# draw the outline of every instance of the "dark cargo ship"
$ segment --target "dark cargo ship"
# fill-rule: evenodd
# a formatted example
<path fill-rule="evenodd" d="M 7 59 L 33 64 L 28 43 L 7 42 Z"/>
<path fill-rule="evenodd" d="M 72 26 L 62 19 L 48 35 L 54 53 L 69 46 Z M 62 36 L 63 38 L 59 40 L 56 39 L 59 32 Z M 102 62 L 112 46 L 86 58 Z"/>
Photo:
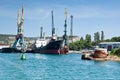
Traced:
<path fill-rule="evenodd" d="M 67 54 L 69 52 L 69 48 L 66 46 L 62 46 L 64 45 L 64 41 L 62 40 L 59 40 L 55 41 L 51 41 L 45 46 L 40 46 L 42 47 L 32 49 L 32 52 L 35 53 L 41 53 L 54 54 Z"/>
<path fill-rule="evenodd" d="M 49 43 L 44 46 L 41 46 L 38 48 L 33 47 L 35 48 L 31 50 L 36 53 L 42 53 L 55 54 L 65 54 L 69 53 L 69 50 L 67 42 L 67 33 L 66 35 L 67 31 L 67 23 L 66 25 L 67 19 L 67 13 L 65 9 L 65 26 L 64 24 L 65 29 L 64 33 L 63 38 L 62 40 L 57 40 L 57 38 L 55 34 L 54 20 L 53 17 L 53 11 L 51 11 L 52 17 L 52 39 L 48 42 Z M 42 29 L 41 32 L 42 34 Z"/>

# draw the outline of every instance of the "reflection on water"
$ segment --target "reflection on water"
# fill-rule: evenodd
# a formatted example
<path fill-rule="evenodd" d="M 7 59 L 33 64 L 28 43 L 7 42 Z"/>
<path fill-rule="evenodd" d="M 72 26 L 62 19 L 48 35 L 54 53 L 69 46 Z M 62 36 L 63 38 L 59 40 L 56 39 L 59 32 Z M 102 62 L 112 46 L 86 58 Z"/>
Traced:
<path fill-rule="evenodd" d="M 47 58 L 47 56 L 46 55 L 36 54 L 35 53 L 35 58 L 38 59 L 42 59 L 46 60 Z"/>
<path fill-rule="evenodd" d="M 40 54 L 25 54 L 26 56 L 26 60 L 20 60 L 20 54 L 11 54 L 13 53 L 8 54 L 0 53 L 0 80 L 99 80 L 104 80 L 108 79 L 112 80 L 112 79 L 116 80 L 117 79 L 119 80 L 120 78 L 120 62 L 108 61 L 97 61 L 85 60 L 81 60 L 81 54 L 76 54 L 62 55 L 58 55 Z"/>

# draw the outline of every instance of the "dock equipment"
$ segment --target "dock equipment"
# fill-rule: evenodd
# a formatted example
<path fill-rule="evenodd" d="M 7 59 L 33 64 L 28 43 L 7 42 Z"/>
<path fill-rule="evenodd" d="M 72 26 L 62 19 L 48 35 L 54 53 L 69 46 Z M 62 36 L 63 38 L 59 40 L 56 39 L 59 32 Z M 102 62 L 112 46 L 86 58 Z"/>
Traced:
<path fill-rule="evenodd" d="M 24 16 L 24 7 L 22 5 L 22 15 L 20 20 L 20 11 L 18 11 L 18 23 L 17 21 L 18 28 L 17 32 L 16 39 L 12 47 L 13 48 L 17 50 L 20 50 L 22 52 L 26 52 L 26 44 L 24 40 L 23 30 Z"/>
<path fill-rule="evenodd" d="M 65 16 L 65 21 L 64 19 L 65 23 L 64 26 L 65 28 L 63 38 L 65 42 L 65 45 L 68 45 L 67 38 L 67 9 L 65 7 L 65 14 L 64 12 Z"/>

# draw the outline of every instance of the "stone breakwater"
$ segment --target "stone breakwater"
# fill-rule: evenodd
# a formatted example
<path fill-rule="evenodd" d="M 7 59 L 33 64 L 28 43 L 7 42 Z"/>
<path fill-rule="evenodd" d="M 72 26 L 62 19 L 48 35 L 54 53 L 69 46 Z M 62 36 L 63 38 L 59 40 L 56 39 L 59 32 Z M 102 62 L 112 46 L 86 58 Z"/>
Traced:
<path fill-rule="evenodd" d="M 116 61 L 120 61 L 120 57 L 113 55 L 108 55 L 107 58 L 107 60 Z"/>
<path fill-rule="evenodd" d="M 91 60 L 95 60 L 106 61 L 120 61 L 120 57 L 113 55 L 108 55 L 107 58 L 91 58 Z"/>

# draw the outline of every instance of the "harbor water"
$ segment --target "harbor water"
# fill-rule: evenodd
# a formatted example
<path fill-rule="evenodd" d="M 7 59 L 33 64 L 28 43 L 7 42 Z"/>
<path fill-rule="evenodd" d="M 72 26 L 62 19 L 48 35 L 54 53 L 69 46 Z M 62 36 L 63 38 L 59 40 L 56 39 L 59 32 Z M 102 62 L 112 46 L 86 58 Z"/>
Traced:
<path fill-rule="evenodd" d="M 27 60 L 22 60 L 20 59 L 21 55 L 21 53 L 0 53 L 0 80 L 120 80 L 120 62 L 110 61 L 99 61 L 85 60 L 81 60 L 81 54 L 77 54 L 59 55 L 41 54 L 33 54 L 25 53 L 26 59 Z"/>

